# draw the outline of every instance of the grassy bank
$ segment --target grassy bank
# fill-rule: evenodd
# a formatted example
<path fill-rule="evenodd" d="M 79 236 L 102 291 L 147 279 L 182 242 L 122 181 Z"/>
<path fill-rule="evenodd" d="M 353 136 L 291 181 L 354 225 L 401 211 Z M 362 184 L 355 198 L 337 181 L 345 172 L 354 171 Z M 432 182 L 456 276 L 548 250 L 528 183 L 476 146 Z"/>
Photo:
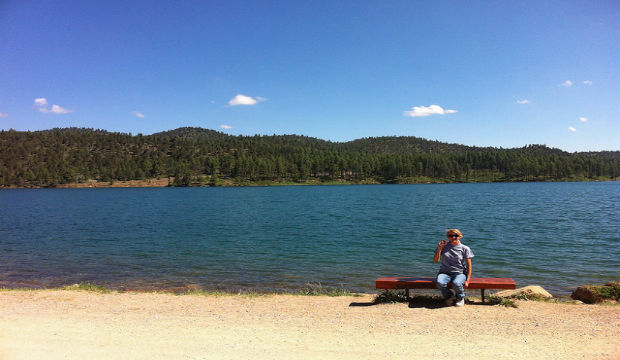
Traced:
<path fill-rule="evenodd" d="M 110 288 L 104 285 L 88 282 L 83 282 L 76 284 L 51 288 L 0 288 L 0 291 L 52 291 L 56 290 L 79 291 L 87 291 L 104 294 L 111 293 L 164 293 L 178 295 L 193 295 L 216 296 L 247 296 L 251 297 L 260 296 L 283 295 L 310 296 L 327 296 L 331 297 L 342 296 L 361 296 L 361 294 L 352 292 L 342 287 L 328 287 L 321 284 L 308 284 L 303 287 L 293 291 L 285 292 L 257 291 L 253 290 L 241 291 L 236 291 L 205 289 L 192 285 L 162 289 L 135 289 L 127 290 Z"/>

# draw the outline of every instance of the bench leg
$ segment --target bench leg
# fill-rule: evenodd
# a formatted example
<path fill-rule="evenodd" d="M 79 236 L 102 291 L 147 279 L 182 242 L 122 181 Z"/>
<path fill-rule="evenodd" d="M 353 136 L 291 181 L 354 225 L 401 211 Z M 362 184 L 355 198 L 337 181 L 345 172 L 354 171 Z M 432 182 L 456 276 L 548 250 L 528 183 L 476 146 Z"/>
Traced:
<path fill-rule="evenodd" d="M 482 303 L 486 302 L 485 301 L 485 289 L 481 289 L 481 295 Z"/>
<path fill-rule="evenodd" d="M 405 289 L 406 300 L 409 301 L 410 301 L 410 298 L 409 289 Z"/>

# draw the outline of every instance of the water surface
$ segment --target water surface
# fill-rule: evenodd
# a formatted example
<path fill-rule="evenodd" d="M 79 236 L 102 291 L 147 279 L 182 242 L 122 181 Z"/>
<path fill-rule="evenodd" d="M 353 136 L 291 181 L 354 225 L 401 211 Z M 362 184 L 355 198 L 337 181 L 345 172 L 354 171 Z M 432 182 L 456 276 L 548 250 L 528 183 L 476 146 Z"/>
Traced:
<path fill-rule="evenodd" d="M 434 249 L 448 227 L 458 227 L 464 232 L 463 242 L 474 250 L 474 277 L 513 277 L 519 286 L 538 284 L 555 293 L 568 293 L 578 285 L 618 280 L 620 265 L 620 188 L 617 182 L 596 183 L 518 183 L 259 187 L 215 188 L 47 189 L 0 190 L 0 287 L 48 287 L 90 281 L 118 288 L 165 288 L 194 284 L 210 289 L 285 291 L 295 290 L 309 283 L 360 291 L 373 291 L 375 279 L 380 276 L 434 275 L 438 267 L 432 260 Z"/>

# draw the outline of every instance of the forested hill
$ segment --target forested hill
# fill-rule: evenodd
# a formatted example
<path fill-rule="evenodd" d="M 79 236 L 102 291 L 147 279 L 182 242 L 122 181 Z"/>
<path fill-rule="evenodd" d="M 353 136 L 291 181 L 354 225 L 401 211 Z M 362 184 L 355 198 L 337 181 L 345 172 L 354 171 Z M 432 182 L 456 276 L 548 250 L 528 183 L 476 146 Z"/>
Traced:
<path fill-rule="evenodd" d="M 357 183 L 471 182 L 478 181 L 545 181 L 618 179 L 620 175 L 620 152 L 602 152 L 570 153 L 540 145 L 531 145 L 520 148 L 508 149 L 451 144 L 414 137 L 388 137 L 366 138 L 343 143 L 332 142 L 309 137 L 293 135 L 253 136 L 233 136 L 212 130 L 197 128 L 181 128 L 151 135 L 114 133 L 103 130 L 68 128 L 32 132 L 0 131 L 0 186 L 50 186 L 94 180 L 108 182 L 166 177 L 174 178 L 174 185 L 206 185 L 289 182 L 343 181 Z"/>

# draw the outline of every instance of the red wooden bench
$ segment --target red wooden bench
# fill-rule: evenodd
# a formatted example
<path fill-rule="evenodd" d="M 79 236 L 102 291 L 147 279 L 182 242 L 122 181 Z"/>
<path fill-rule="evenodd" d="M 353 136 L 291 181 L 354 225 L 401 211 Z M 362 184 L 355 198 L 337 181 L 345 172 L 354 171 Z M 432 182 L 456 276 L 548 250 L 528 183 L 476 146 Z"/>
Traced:
<path fill-rule="evenodd" d="M 435 281 L 435 277 L 384 277 L 376 279 L 376 289 L 405 289 L 407 300 L 410 300 L 409 293 L 409 289 L 436 289 Z M 470 278 L 469 285 L 466 289 L 480 289 L 481 291 L 482 302 L 485 302 L 485 289 L 516 289 L 516 282 L 511 278 Z"/>

